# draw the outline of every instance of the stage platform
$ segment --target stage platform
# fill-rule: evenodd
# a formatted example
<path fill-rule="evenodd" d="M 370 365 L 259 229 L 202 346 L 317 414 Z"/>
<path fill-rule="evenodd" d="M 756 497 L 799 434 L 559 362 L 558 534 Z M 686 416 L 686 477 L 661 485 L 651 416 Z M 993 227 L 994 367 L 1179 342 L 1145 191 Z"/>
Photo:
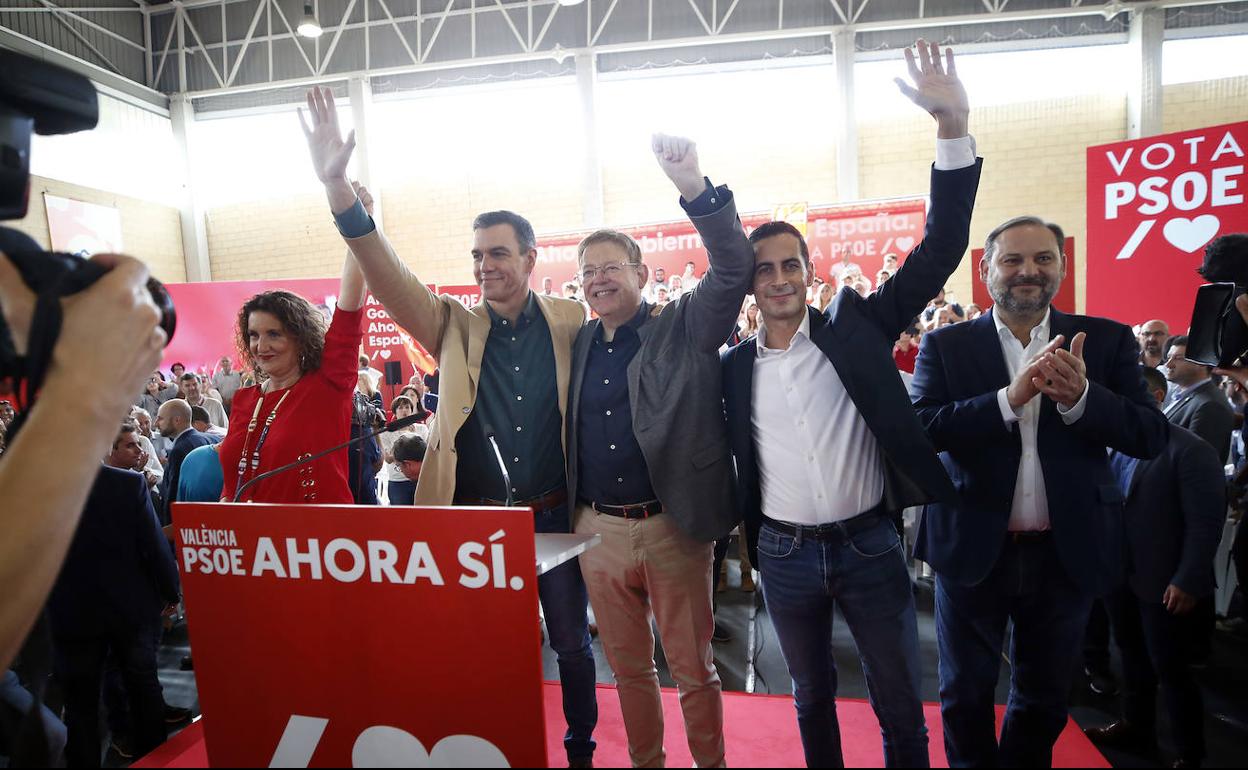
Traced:
<path fill-rule="evenodd" d="M 804 767 L 804 761 L 791 697 L 725 692 L 724 697 L 727 764 L 736 767 Z M 848 699 L 837 701 L 847 767 L 881 767 L 883 763 L 878 723 L 867 701 Z M 625 733 L 618 700 L 612 686 L 599 684 L 599 724 L 595 734 L 598 745 L 594 763 L 600 767 L 627 767 L 629 763 Z M 208 766 L 201 721 L 197 721 L 150 755 L 130 766 L 137 768 L 175 768 Z M 1070 721 L 1054 749 L 1054 767 L 1110 767 L 1108 762 L 1086 738 L 1075 723 Z M 667 766 L 688 768 L 693 763 L 684 738 L 683 724 L 676 690 L 664 689 L 663 698 L 666 721 Z M 562 745 L 564 727 L 559 686 L 549 682 L 544 685 L 548 754 L 554 767 L 566 766 Z M 946 767 L 938 706 L 926 703 L 925 710 L 930 733 L 930 753 L 933 767 Z M 998 705 L 998 720 L 1005 708 Z"/>

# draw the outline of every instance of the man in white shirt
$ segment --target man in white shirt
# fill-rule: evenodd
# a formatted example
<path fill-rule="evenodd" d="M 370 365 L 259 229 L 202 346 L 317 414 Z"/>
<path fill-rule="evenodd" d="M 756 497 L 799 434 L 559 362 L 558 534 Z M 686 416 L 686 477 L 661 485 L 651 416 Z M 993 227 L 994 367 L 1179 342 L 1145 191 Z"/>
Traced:
<path fill-rule="evenodd" d="M 1050 306 L 1065 276 L 1064 234 L 1058 226 L 1030 216 L 1008 220 L 989 233 L 978 271 L 995 303 L 991 312 L 974 321 L 944 327 L 924 335 L 913 382 L 913 403 L 959 492 L 959 501 L 929 505 L 920 524 L 915 554 L 936 571 L 936 616 L 941 700 L 946 752 L 950 766 L 1046 766 L 1052 763 L 1052 746 L 1068 722 L 1067 701 L 1092 601 L 1120 583 L 1124 573 L 1123 493 L 1109 464 L 1107 448 L 1137 458 L 1152 458 L 1165 450 L 1169 426 L 1146 389 L 1137 362 L 1138 346 L 1130 328 L 1110 320 L 1063 314 Z M 999 742 L 995 726 L 995 693 L 1003 649 L 1010 655 L 1011 691 Z"/>
<path fill-rule="evenodd" d="M 229 419 L 220 400 L 203 395 L 202 386 L 198 375 L 188 372 L 183 374 L 181 379 L 182 389 L 186 396 L 185 401 L 192 407 L 199 406 L 205 409 L 212 424 L 228 432 Z"/>
<path fill-rule="evenodd" d="M 370 366 L 370 358 L 365 354 L 360 354 L 359 359 L 359 366 L 358 373 L 368 375 L 374 392 L 379 390 L 379 384 L 383 376 L 383 373 Z"/>
<path fill-rule="evenodd" d="M 211 380 L 211 384 L 220 393 L 222 403 L 228 413 L 234 394 L 241 386 L 241 374 L 232 370 L 232 365 L 229 356 L 222 356 L 219 361 L 218 368 Z"/>
<path fill-rule="evenodd" d="M 869 297 L 841 290 L 824 314 L 805 305 L 805 291 L 814 282 L 808 248 L 798 229 L 785 222 L 764 223 L 750 235 L 755 255 L 753 292 L 762 320 L 758 335 L 724 354 L 725 403 L 747 536 L 756 553 L 766 604 L 793 682 L 799 728 L 808 767 L 844 766 L 835 705 L 837 674 L 830 652 L 835 605 L 856 640 L 883 739 L 885 761 L 889 767 L 928 767 L 928 740 L 920 695 L 920 658 L 916 615 L 906 556 L 893 519 L 903 508 L 957 496 L 911 406 L 893 357 L 893 344 L 957 267 L 966 251 L 980 168 L 967 126 L 969 106 L 950 53 L 943 63 L 938 46 L 919 41 L 918 64 L 907 50 L 914 86 L 902 90 L 938 120 L 937 160 L 931 178 L 931 206 L 924 239 L 895 277 Z"/>

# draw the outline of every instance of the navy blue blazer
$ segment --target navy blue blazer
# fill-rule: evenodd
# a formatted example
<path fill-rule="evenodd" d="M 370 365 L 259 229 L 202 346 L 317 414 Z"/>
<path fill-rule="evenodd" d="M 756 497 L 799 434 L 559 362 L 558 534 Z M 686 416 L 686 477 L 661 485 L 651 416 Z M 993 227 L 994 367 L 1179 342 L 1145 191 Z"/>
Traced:
<path fill-rule="evenodd" d="M 1129 551 L 1128 583 L 1140 601 L 1159 604 L 1167 587 L 1170 583 L 1199 598 L 1211 595 L 1216 587 L 1213 566 L 1227 512 L 1226 488 L 1223 463 L 1213 448 L 1198 435 L 1172 423 L 1168 447 L 1157 459 L 1138 462 L 1130 480 L 1125 510 Z"/>
<path fill-rule="evenodd" d="M 219 442 L 217 438 L 191 428 L 178 437 L 171 448 L 160 488 L 162 502 L 161 521 L 167 524 L 171 522 L 171 505 L 175 501 L 181 466 L 187 455 L 196 448 Z"/>
<path fill-rule="evenodd" d="M 158 624 L 162 607 L 179 599 L 179 578 L 172 550 L 157 521 L 144 475 L 103 465 L 92 488 L 48 605 L 53 632 L 59 638 L 80 638 L 111 634 L 129 634 Z"/>
<path fill-rule="evenodd" d="M 892 511 L 937 500 L 954 500 L 955 492 L 916 416 L 892 355 L 895 341 L 942 288 L 965 254 L 982 163 L 982 159 L 964 169 L 931 172 L 931 201 L 922 242 L 909 255 L 896 275 L 865 299 L 847 286 L 841 289 L 823 316 L 810 307 L 810 338 L 831 362 L 854 404 L 878 442 L 885 468 L 885 502 Z M 762 520 L 760 481 L 752 432 L 753 371 L 757 353 L 756 338 L 751 338 L 723 353 L 723 383 L 730 442 L 736 463 L 737 496 L 753 561 Z"/>
<path fill-rule="evenodd" d="M 989 575 L 1005 542 L 1022 450 L 1018 423 L 1005 427 L 996 393 L 1011 382 L 992 312 L 975 320 L 938 329 L 923 337 L 912 387 L 913 402 L 962 500 L 956 504 L 937 503 L 928 507 L 920 525 L 915 555 L 933 566 L 943 577 L 965 585 L 976 585 Z M 1167 444 L 1170 426 L 1147 390 L 1137 362 L 1138 345 L 1129 327 L 1107 319 L 1066 314 L 1052 310 L 1050 336 L 1065 335 L 1066 347 L 1079 331 L 1087 334 L 1083 355 L 1090 384 L 1084 415 L 1075 424 L 1065 425 L 1053 401 L 1043 396 L 1037 438 L 1053 534 L 1061 562 L 1069 575 L 1086 593 L 1099 596 L 1120 584 L 1124 573 L 1123 493 L 1107 459 L 1107 447 L 1144 460 L 1158 456 Z"/>

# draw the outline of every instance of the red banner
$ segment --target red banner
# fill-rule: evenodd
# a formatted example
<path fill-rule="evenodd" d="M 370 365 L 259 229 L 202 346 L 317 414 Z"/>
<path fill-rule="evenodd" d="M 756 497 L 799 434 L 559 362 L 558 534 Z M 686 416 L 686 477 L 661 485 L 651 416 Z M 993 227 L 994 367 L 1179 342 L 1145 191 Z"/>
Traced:
<path fill-rule="evenodd" d="M 1076 291 L 1078 259 L 1075 248 L 1075 238 L 1067 236 L 1063 249 L 1066 260 L 1066 275 L 1051 305 L 1066 314 L 1076 314 Z M 971 259 L 974 273 L 972 293 L 973 297 L 972 301 L 986 312 L 994 304 L 987 287 L 979 277 L 979 265 L 984 253 L 984 249 L 976 248 L 971 250 Z"/>
<path fill-rule="evenodd" d="M 244 366 L 234 341 L 238 311 L 249 298 L 261 292 L 282 289 L 297 293 L 322 309 L 328 319 L 336 303 L 339 278 L 317 279 L 281 279 L 256 281 L 192 283 L 167 285 L 178 312 L 178 326 L 174 338 L 165 351 L 162 367 L 166 372 L 174 362 L 181 362 L 191 371 L 212 373 L 221 356 L 230 356 L 236 371 Z M 431 356 L 390 318 L 389 314 L 370 292 L 366 299 L 362 344 L 373 368 L 383 371 L 385 362 L 398 361 L 402 364 L 402 384 L 416 372 L 429 373 L 437 366 Z"/>
<path fill-rule="evenodd" d="M 812 208 L 807 212 L 806 236 L 816 274 L 827 281 L 831 278 L 834 264 L 856 263 L 873 285 L 886 254 L 896 254 L 900 262 L 922 240 L 925 222 L 925 199 L 919 198 L 848 205 Z M 644 260 L 651 270 L 662 267 L 669 277 L 683 275 L 687 263 L 693 262 L 695 276 L 701 277 L 707 267 L 706 251 L 693 225 L 687 219 L 677 221 L 623 228 L 640 246 Z M 563 282 L 572 280 L 577 272 L 576 246 L 590 232 L 586 231 L 538 237 L 538 263 L 532 276 L 532 287 L 540 291 L 544 278 L 552 278 L 554 292 L 559 295 Z M 742 222 L 747 232 L 770 220 L 769 213 L 742 214 Z"/>
<path fill-rule="evenodd" d="M 175 504 L 173 512 L 177 551 L 195 650 L 196 679 L 203 712 L 209 764 L 215 767 L 546 767 L 546 757 L 533 518 L 527 509 L 406 508 L 401 511 L 374 507 Z"/>
<path fill-rule="evenodd" d="M 1245 204 L 1245 149 L 1248 145 L 1248 121 L 1095 147 L 1087 149 L 1088 312 L 1135 325 L 1157 317 L 1167 322 L 1175 334 L 1188 328 L 1196 289 L 1203 281 L 1194 271 L 1202 264 L 1204 247 L 1219 234 L 1248 231 L 1248 208 Z"/>

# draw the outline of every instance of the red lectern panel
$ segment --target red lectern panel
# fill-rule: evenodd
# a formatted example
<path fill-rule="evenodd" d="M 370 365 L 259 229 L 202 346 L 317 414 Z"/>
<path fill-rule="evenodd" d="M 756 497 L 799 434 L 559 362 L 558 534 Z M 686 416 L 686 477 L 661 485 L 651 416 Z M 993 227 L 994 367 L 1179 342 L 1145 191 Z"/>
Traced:
<path fill-rule="evenodd" d="M 176 504 L 173 516 L 209 759 L 213 766 L 535 766 L 546 767 L 533 518 L 527 509 L 405 508 L 239 504 Z"/>

